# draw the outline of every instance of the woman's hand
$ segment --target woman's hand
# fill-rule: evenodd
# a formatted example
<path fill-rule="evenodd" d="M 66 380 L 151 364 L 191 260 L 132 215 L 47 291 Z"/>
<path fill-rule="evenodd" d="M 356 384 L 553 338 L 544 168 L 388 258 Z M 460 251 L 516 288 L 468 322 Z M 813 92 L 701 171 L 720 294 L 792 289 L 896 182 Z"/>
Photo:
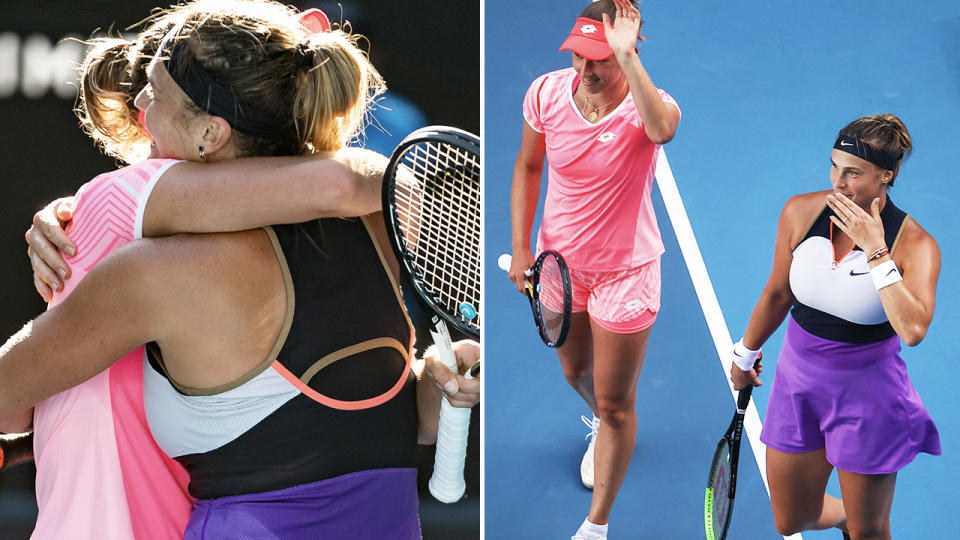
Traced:
<path fill-rule="evenodd" d="M 610 17 L 606 14 L 602 14 L 606 40 L 615 54 L 619 53 L 634 52 L 636 48 L 636 41 L 644 39 L 638 35 L 642 19 L 640 12 L 627 0 L 614 0 L 616 7 L 616 15 L 614 20 L 611 24 Z"/>
<path fill-rule="evenodd" d="M 763 384 L 759 377 L 762 372 L 762 362 L 758 362 L 755 368 L 748 371 L 741 370 L 735 363 L 731 365 L 731 369 L 730 374 L 735 390 L 741 390 L 751 385 L 755 387 L 760 386 Z"/>
<path fill-rule="evenodd" d="M 841 193 L 827 195 L 827 203 L 836 215 L 830 217 L 831 221 L 858 245 L 862 248 L 868 257 L 876 250 L 886 246 L 884 238 L 884 231 L 880 215 L 880 201 L 877 197 L 871 202 L 869 214 L 848 198 Z"/>
<path fill-rule="evenodd" d="M 32 225 L 24 235 L 29 247 L 27 253 L 34 272 L 34 284 L 38 292 L 48 303 L 51 299 L 53 292 L 63 290 L 63 280 L 70 276 L 70 269 L 60 252 L 73 256 L 76 252 L 76 247 L 64 232 L 66 225 L 73 219 L 74 197 L 68 197 L 55 200 L 35 214 Z"/>
<path fill-rule="evenodd" d="M 526 272 L 535 262 L 533 255 L 529 249 L 519 251 L 515 251 L 512 256 L 511 265 L 508 275 L 509 279 L 514 283 L 519 293 L 524 293 L 528 279 Z"/>
<path fill-rule="evenodd" d="M 480 345 L 474 340 L 461 340 L 453 343 L 453 348 L 458 365 L 459 373 L 455 373 L 447 368 L 437 356 L 437 349 L 431 345 L 424 354 L 425 370 L 446 396 L 451 405 L 455 407 L 470 408 L 480 402 L 481 383 L 479 378 L 467 378 L 463 375 L 480 360 Z"/>

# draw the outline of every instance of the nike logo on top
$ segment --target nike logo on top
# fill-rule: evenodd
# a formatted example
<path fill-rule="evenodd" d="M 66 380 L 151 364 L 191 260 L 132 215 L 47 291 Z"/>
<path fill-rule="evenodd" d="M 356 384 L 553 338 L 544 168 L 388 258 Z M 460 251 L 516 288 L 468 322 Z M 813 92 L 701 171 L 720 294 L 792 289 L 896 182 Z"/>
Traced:
<path fill-rule="evenodd" d="M 840 145 L 843 146 L 853 146 L 853 143 L 850 143 L 845 141 L 841 141 Z"/>
<path fill-rule="evenodd" d="M 586 34 L 594 33 L 598 32 L 598 30 L 596 26 L 592 24 L 586 24 L 580 28 L 581 33 Z"/>

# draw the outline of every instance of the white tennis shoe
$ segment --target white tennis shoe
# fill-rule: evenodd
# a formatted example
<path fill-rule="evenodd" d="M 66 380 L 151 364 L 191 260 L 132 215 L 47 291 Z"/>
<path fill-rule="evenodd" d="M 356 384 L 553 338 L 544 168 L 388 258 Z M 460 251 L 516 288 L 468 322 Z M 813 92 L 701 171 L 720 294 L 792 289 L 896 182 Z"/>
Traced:
<path fill-rule="evenodd" d="M 597 534 L 587 533 L 589 532 L 578 531 L 570 540 L 607 540 L 607 537 L 603 535 Z"/>
<path fill-rule="evenodd" d="M 581 416 L 581 420 L 590 430 L 585 439 L 589 440 L 588 446 L 581 462 L 580 469 L 581 483 L 588 489 L 593 489 L 594 485 L 594 457 L 596 440 L 600 423 L 600 419 L 595 416 L 590 419 L 585 416 Z M 573 537 L 578 540 L 577 537 Z"/>

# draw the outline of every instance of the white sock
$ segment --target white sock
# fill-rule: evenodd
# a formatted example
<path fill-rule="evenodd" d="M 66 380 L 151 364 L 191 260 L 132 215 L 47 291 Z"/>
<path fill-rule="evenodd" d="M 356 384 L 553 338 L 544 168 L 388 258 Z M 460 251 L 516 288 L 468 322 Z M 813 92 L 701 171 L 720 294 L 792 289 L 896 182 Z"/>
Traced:
<path fill-rule="evenodd" d="M 599 525 L 591 522 L 586 518 L 578 531 L 595 535 L 599 535 L 604 538 L 606 538 L 608 529 L 608 524 Z"/>

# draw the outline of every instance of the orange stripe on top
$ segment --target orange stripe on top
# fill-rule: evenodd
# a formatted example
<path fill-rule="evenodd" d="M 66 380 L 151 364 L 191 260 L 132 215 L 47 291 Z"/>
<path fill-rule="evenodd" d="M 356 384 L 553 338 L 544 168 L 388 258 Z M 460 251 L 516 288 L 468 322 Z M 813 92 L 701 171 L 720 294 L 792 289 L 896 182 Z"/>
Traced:
<path fill-rule="evenodd" d="M 845 259 L 855 247 L 855 244 L 850 247 L 839 259 L 836 255 L 836 248 L 833 242 L 833 231 L 834 225 L 832 221 L 830 221 L 829 228 L 829 239 L 833 255 L 832 268 L 835 269 L 839 266 L 839 263 Z"/>
<path fill-rule="evenodd" d="M 406 356 L 405 366 L 398 380 L 391 389 L 378 396 L 362 400 L 348 401 L 335 399 L 315 391 L 291 372 L 277 360 L 272 363 L 271 367 L 285 379 L 302 393 L 311 399 L 323 405 L 340 410 L 362 410 L 371 408 L 381 405 L 396 396 L 402 388 L 411 369 L 413 354 L 411 343 L 411 350 Z"/>

